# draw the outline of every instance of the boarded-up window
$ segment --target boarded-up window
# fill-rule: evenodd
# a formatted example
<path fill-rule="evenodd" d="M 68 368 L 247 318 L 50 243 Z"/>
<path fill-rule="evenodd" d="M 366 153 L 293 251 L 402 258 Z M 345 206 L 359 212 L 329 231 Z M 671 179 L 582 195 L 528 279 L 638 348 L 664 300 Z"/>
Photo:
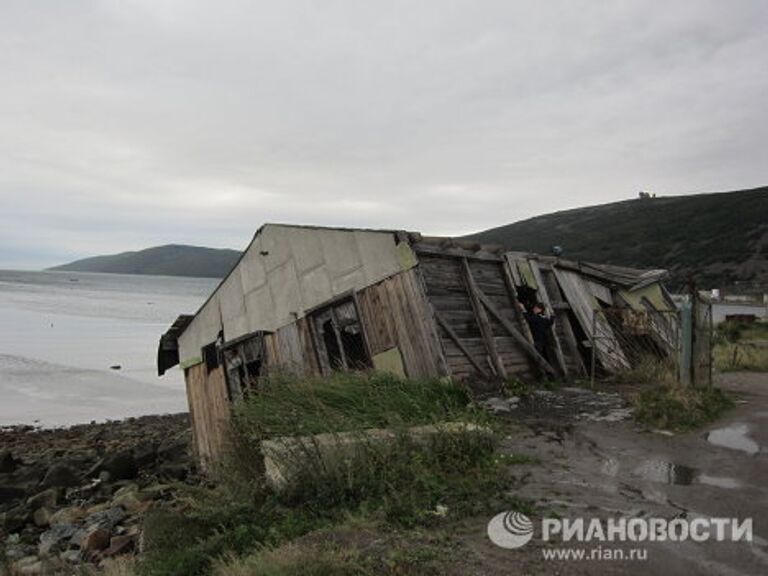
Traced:
<path fill-rule="evenodd" d="M 316 345 L 320 362 L 326 372 L 337 370 L 357 370 L 369 368 L 371 363 L 364 336 L 357 312 L 354 299 L 348 298 L 315 312 L 312 317 Z"/>

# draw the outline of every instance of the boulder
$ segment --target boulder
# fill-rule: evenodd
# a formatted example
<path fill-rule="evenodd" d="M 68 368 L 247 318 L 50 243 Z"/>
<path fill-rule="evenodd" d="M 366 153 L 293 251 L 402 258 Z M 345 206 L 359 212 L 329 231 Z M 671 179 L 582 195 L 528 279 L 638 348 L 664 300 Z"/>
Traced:
<path fill-rule="evenodd" d="M 27 500 L 27 506 L 33 509 L 44 507 L 51 508 L 55 507 L 58 502 L 59 496 L 59 490 L 56 488 L 50 488 L 34 495 Z"/>
<path fill-rule="evenodd" d="M 161 442 L 157 449 L 157 459 L 162 462 L 184 460 L 188 458 L 188 442 L 184 440 L 175 439 Z"/>
<path fill-rule="evenodd" d="M 132 452 L 128 450 L 124 450 L 107 456 L 94 466 L 91 471 L 94 476 L 97 473 L 105 471 L 109 473 L 109 481 L 129 480 L 135 478 L 138 474 L 138 466 Z"/>
<path fill-rule="evenodd" d="M 81 550 L 71 549 L 63 552 L 59 555 L 60 559 L 69 564 L 73 564 L 75 565 L 80 564 L 82 557 Z"/>
<path fill-rule="evenodd" d="M 139 487 L 136 483 L 127 483 L 120 487 L 114 492 L 113 497 L 118 498 L 123 496 L 127 494 L 135 493 L 139 492 Z"/>
<path fill-rule="evenodd" d="M 130 534 L 113 536 L 110 541 L 110 545 L 102 553 L 102 557 L 112 557 L 124 554 L 130 552 L 135 548 L 136 540 L 136 535 Z"/>
<path fill-rule="evenodd" d="M 14 533 L 20 531 L 29 521 L 29 511 L 23 506 L 17 506 L 0 515 L 0 519 L 2 519 L 2 525 L 6 533 Z"/>
<path fill-rule="evenodd" d="M 118 506 L 113 506 L 113 507 L 103 511 L 91 514 L 85 518 L 84 525 L 88 528 L 102 528 L 106 530 L 110 530 L 119 522 L 124 519 L 126 515 L 123 509 Z"/>
<path fill-rule="evenodd" d="M 61 509 L 53 514 L 50 519 L 50 523 L 52 526 L 60 524 L 70 524 L 78 522 L 86 516 L 86 509 L 76 506 Z"/>
<path fill-rule="evenodd" d="M 32 516 L 33 521 L 36 526 L 41 528 L 48 527 L 50 523 L 52 515 L 51 511 L 45 507 L 40 508 L 36 509 Z"/>
<path fill-rule="evenodd" d="M 10 574 L 14 576 L 47 576 L 55 573 L 47 564 L 46 564 L 36 556 L 28 556 L 17 561 L 12 564 Z"/>
<path fill-rule="evenodd" d="M 151 506 L 151 502 L 147 501 L 146 496 L 136 492 L 126 492 L 112 499 L 112 504 L 115 506 L 120 506 L 127 512 L 130 514 L 137 514 L 145 512 Z"/>
<path fill-rule="evenodd" d="M 91 505 L 87 510 L 87 516 L 90 516 L 96 513 L 105 511 L 113 506 L 110 500 L 102 503 Z"/>
<path fill-rule="evenodd" d="M 37 547 L 22 543 L 17 538 L 17 542 L 9 541 L 12 539 L 6 538 L 5 543 L 5 560 L 9 562 L 17 561 L 23 558 L 36 555 Z"/>
<path fill-rule="evenodd" d="M 103 528 L 96 527 L 86 532 L 80 543 L 80 548 L 85 554 L 89 554 L 103 550 L 109 547 L 111 539 L 111 532 Z"/>
<path fill-rule="evenodd" d="M 0 486 L 0 504 L 7 504 L 24 498 L 27 493 L 25 489 L 21 487 L 17 486 Z"/>
<path fill-rule="evenodd" d="M 183 481 L 189 476 L 189 470 L 186 465 L 179 463 L 168 462 L 170 463 L 165 463 L 158 468 L 157 473 L 158 477 L 172 481 Z"/>
<path fill-rule="evenodd" d="M 0 453 L 0 473 L 13 473 L 16 469 L 18 465 L 18 461 L 14 458 L 11 452 L 7 450 L 2 450 Z"/>
<path fill-rule="evenodd" d="M 46 487 L 64 487 L 64 488 L 76 486 L 80 484 L 80 479 L 78 475 L 69 465 L 62 463 L 58 463 L 51 466 L 47 471 L 41 483 L 41 486 Z"/>
<path fill-rule="evenodd" d="M 27 487 L 27 493 L 33 493 L 35 489 L 40 483 L 47 470 L 47 466 L 39 463 L 34 463 L 30 465 L 20 465 L 10 477 L 13 478 L 5 483 L 21 487 Z"/>
<path fill-rule="evenodd" d="M 147 444 L 135 448 L 133 453 L 136 464 L 141 469 L 149 467 L 155 464 L 157 456 L 157 446 L 153 444 Z"/>
<path fill-rule="evenodd" d="M 57 524 L 45 532 L 40 535 L 40 542 L 38 551 L 41 556 L 46 556 L 60 552 L 67 548 L 69 542 L 79 529 L 73 524 Z"/>

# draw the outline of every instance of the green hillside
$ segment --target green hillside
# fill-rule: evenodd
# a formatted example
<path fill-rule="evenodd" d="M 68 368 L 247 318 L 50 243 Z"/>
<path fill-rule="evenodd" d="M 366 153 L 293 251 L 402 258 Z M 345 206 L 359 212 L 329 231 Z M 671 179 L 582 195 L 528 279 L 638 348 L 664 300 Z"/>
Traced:
<path fill-rule="evenodd" d="M 672 284 L 682 284 L 691 273 L 701 287 L 731 286 L 738 284 L 768 285 L 768 187 L 743 191 L 670 197 L 643 198 L 553 213 L 477 233 L 467 237 L 486 243 L 502 244 L 512 249 L 550 254 L 553 246 L 562 246 L 566 258 L 646 268 L 665 268 L 673 272 Z"/>
<path fill-rule="evenodd" d="M 239 251 L 180 245 L 166 245 L 133 252 L 126 252 L 114 255 L 100 256 L 88 258 L 52 268 L 49 270 L 133 274 L 222 278 L 234 267 L 240 255 Z"/>

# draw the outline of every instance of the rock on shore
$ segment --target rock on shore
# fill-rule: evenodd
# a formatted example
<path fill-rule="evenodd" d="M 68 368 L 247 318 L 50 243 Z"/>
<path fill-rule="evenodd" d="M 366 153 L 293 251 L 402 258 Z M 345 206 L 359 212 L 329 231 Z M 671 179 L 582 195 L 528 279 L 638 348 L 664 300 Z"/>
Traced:
<path fill-rule="evenodd" d="M 187 413 L 163 416 L 151 416 L 57 429 L 41 429 L 30 426 L 17 426 L 0 429 L 0 575 L 4 562 L 10 574 L 67 574 L 81 563 L 97 563 L 106 558 L 131 553 L 139 546 L 142 517 L 151 507 L 174 500 L 178 482 L 195 483 L 199 481 L 190 454 L 191 432 Z"/>

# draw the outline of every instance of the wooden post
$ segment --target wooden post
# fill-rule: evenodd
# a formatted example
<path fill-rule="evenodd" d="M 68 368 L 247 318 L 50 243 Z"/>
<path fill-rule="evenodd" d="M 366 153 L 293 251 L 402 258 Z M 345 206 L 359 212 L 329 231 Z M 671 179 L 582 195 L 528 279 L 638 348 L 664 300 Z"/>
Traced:
<path fill-rule="evenodd" d="M 468 290 L 480 331 L 488 351 L 491 362 L 497 376 L 501 378 L 506 378 L 507 374 L 502 360 L 498 352 L 491 324 L 485 309 L 478 296 L 479 290 L 472 275 L 470 267 L 467 258 L 462 258 L 465 282 Z"/>
<path fill-rule="evenodd" d="M 682 340 L 681 347 L 680 370 L 680 380 L 683 385 L 688 386 L 691 384 L 692 350 L 693 346 L 693 336 L 692 331 L 693 327 L 692 318 L 692 307 L 691 302 L 687 301 L 682 303 L 680 311 L 681 315 L 681 334 Z"/>

